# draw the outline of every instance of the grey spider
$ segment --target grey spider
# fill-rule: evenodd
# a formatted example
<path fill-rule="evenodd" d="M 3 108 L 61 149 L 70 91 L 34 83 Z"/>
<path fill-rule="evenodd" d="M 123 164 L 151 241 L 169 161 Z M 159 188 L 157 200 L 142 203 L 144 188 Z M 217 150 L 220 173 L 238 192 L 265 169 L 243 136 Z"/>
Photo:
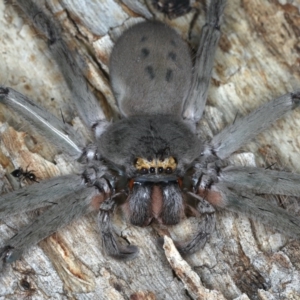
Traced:
<path fill-rule="evenodd" d="M 84 62 L 67 48 L 59 33 L 59 28 L 30 1 L 19 4 L 48 39 L 50 48 L 58 61 L 72 91 L 78 112 L 93 135 L 93 143 L 89 144 L 89 139 L 84 140 L 67 124 L 63 123 L 11 88 L 2 87 L 0 92 L 1 102 L 9 106 L 20 114 L 59 148 L 82 163 L 83 174 L 58 177 L 0 197 L 0 216 L 19 213 L 21 202 L 23 211 L 44 207 L 56 201 L 52 206 L 33 223 L 24 228 L 6 243 L 0 254 L 3 263 L 16 261 L 22 252 L 77 217 L 95 209 L 99 209 L 99 223 L 103 242 L 109 255 L 122 259 L 134 258 L 138 252 L 136 247 L 119 245 L 114 236 L 110 222 L 111 215 L 117 205 L 122 205 L 131 223 L 138 226 L 149 225 L 153 220 L 168 225 L 178 224 L 185 215 L 206 215 L 197 234 L 188 242 L 176 245 L 182 253 L 191 253 L 204 245 L 214 227 L 215 207 L 247 213 L 278 229 L 299 238 L 299 219 L 265 202 L 258 194 L 271 193 L 298 196 L 300 175 L 254 168 L 229 166 L 227 157 L 285 113 L 299 105 L 300 96 L 299 92 L 287 94 L 266 104 L 223 130 L 208 142 L 198 137 L 195 124 L 201 119 L 205 105 L 215 50 L 220 36 L 220 23 L 225 1 L 212 1 L 207 12 L 207 23 L 202 30 L 194 75 L 188 47 L 173 30 L 158 22 L 147 22 L 134 26 L 121 37 L 113 51 L 110 65 L 112 86 L 123 119 L 112 124 L 106 121 L 103 113 L 81 75 Z M 63 212 L 68 212 L 67 217 L 59 218 Z M 69 58 L 75 55 L 76 64 Z"/>

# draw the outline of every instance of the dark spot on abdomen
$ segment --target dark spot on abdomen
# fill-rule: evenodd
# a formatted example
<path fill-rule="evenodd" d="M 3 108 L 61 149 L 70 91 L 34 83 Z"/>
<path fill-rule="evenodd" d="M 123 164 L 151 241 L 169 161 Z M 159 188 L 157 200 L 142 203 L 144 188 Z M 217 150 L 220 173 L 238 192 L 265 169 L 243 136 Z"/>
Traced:
<path fill-rule="evenodd" d="M 152 78 L 152 81 L 155 77 L 154 70 L 152 66 L 147 66 L 145 69 L 146 72 L 149 76 L 151 80 Z"/>
<path fill-rule="evenodd" d="M 142 56 L 142 58 L 146 58 L 149 54 L 150 52 L 148 48 L 142 48 L 141 52 Z"/>
<path fill-rule="evenodd" d="M 171 45 L 175 47 L 177 47 L 177 45 L 175 41 L 175 40 L 172 39 L 170 42 Z"/>
<path fill-rule="evenodd" d="M 141 42 L 145 42 L 147 39 L 147 37 L 145 36 L 143 36 L 140 41 Z"/>
<path fill-rule="evenodd" d="M 173 71 L 171 69 L 167 69 L 167 72 L 165 78 L 167 82 L 168 82 L 172 81 L 173 75 Z"/>
<path fill-rule="evenodd" d="M 168 58 L 169 58 L 174 61 L 176 61 L 176 53 L 173 52 L 169 52 L 168 54 Z"/>

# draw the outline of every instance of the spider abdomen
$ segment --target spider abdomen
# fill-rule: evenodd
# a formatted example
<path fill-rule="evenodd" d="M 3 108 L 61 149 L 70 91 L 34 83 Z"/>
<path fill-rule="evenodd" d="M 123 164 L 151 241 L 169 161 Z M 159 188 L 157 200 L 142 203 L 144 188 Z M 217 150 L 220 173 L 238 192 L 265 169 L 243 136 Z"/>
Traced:
<path fill-rule="evenodd" d="M 189 91 L 190 87 L 192 71 L 192 64 L 188 46 L 174 30 L 162 23 L 156 22 L 143 22 L 132 27 L 123 34 L 116 44 L 111 55 L 110 64 L 110 74 L 112 87 L 120 109 L 123 115 L 128 116 L 140 114 L 171 114 L 180 115 L 182 112 L 183 105 Z"/>

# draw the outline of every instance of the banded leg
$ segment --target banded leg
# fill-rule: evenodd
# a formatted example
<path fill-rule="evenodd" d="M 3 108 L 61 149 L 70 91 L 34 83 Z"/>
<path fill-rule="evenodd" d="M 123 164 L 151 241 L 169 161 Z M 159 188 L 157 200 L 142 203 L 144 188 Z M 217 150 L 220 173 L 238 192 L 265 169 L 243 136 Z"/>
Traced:
<path fill-rule="evenodd" d="M 60 28 L 46 12 L 39 7 L 31 0 L 27 1 L 17 0 L 16 2 L 32 22 L 37 29 L 48 39 L 49 47 L 61 71 L 64 76 L 69 87 L 72 93 L 73 98 L 79 114 L 89 129 L 93 128 L 100 124 L 99 126 L 104 126 L 105 116 L 96 98 L 91 92 L 85 79 L 82 74 L 81 70 L 87 68 L 83 59 L 76 51 L 69 50 L 66 44 L 62 39 L 60 35 Z"/>
<path fill-rule="evenodd" d="M 226 2 L 226 0 L 211 0 L 207 11 L 206 22 L 202 29 L 201 34 L 200 41 L 197 53 L 192 83 L 189 95 L 184 107 L 183 117 L 195 123 L 201 119 L 206 103 L 209 85 L 212 71 L 215 54 L 219 40 L 221 35 L 220 30 L 220 26 L 222 21 L 222 17 Z"/>
<path fill-rule="evenodd" d="M 27 212 L 39 208 L 52 205 L 57 205 L 56 201 L 67 196 L 69 194 L 77 193 L 79 191 L 85 186 L 82 177 L 77 175 L 68 175 L 64 176 L 61 176 L 48 179 L 39 183 L 36 183 L 13 192 L 6 194 L 0 196 L 0 219 L 6 216 L 18 214 L 23 212 Z"/>
<path fill-rule="evenodd" d="M 4 87 L 0 87 L 0 102 L 6 105 L 12 109 L 25 119 L 33 128 L 35 130 L 43 136 L 52 144 L 57 148 L 68 154 L 77 158 L 81 156 L 82 150 L 87 143 L 87 141 L 80 137 L 71 126 L 63 122 L 50 113 L 44 110 L 25 96 L 10 88 Z"/>
<path fill-rule="evenodd" d="M 211 146 L 215 154 L 222 159 L 226 158 L 241 147 L 244 143 L 250 140 L 271 125 L 274 121 L 283 116 L 287 112 L 296 108 L 300 105 L 300 90 L 295 92 L 286 94 L 263 105 L 248 115 L 234 122 L 232 125 L 228 126 L 213 138 L 211 142 Z"/>
<path fill-rule="evenodd" d="M 262 194 L 274 194 L 292 196 L 300 196 L 300 175 L 286 172 L 262 169 L 263 168 L 245 167 L 227 167 L 220 172 L 219 177 L 219 182 L 224 183 L 228 187 L 229 187 L 241 190 L 241 191 L 246 189 L 249 191 Z"/>
<path fill-rule="evenodd" d="M 125 246 L 121 245 L 116 241 L 111 224 L 111 215 L 116 205 L 115 201 L 110 197 L 103 202 L 100 206 L 98 217 L 98 221 L 104 247 L 108 255 L 109 255 L 117 259 L 124 260 L 129 260 L 133 259 L 137 256 L 138 252 L 138 248 L 136 246 L 132 245 Z"/>
<path fill-rule="evenodd" d="M 81 189 L 74 193 L 60 199 L 57 203 L 47 210 L 30 224 L 21 230 L 13 237 L 12 237 L 0 251 L 0 258 L 3 263 L 10 263 L 18 259 L 27 248 L 36 244 L 43 239 L 55 232 L 60 228 L 68 224 L 73 220 L 92 210 L 91 204 L 93 197 L 97 196 L 98 192 L 94 187 L 87 188 L 86 186 L 81 186 Z"/>

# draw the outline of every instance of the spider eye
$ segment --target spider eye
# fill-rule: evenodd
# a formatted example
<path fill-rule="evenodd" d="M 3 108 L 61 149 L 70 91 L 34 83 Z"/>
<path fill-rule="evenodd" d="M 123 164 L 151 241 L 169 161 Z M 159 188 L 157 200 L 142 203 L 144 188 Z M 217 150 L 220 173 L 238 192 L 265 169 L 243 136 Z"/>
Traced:
<path fill-rule="evenodd" d="M 147 174 L 148 173 L 148 169 L 147 168 L 143 168 L 140 170 L 141 174 Z"/>
<path fill-rule="evenodd" d="M 153 167 L 150 168 L 150 173 L 155 173 L 155 168 Z"/>
<path fill-rule="evenodd" d="M 167 167 L 165 171 L 167 174 L 171 174 L 172 172 L 172 168 L 171 167 Z"/>
<path fill-rule="evenodd" d="M 163 167 L 159 167 L 158 170 L 159 173 L 162 173 L 164 171 Z"/>

